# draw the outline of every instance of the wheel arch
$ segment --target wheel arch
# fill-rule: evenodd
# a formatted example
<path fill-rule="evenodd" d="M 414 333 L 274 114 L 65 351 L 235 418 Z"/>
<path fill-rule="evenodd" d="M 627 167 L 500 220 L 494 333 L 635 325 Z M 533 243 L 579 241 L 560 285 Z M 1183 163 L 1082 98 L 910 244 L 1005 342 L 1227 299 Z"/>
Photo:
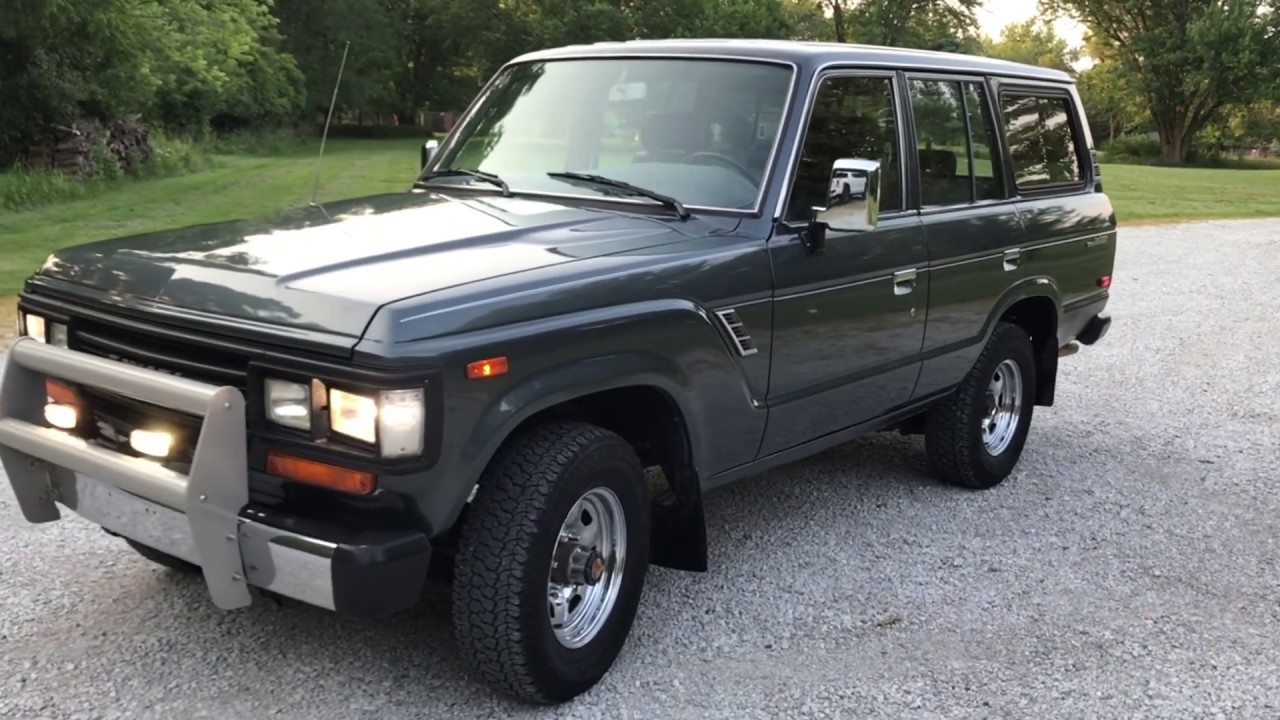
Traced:
<path fill-rule="evenodd" d="M 988 340 L 999 322 L 1009 322 L 1022 328 L 1031 336 L 1034 354 L 1037 362 L 1035 405 L 1052 407 L 1055 395 L 1059 349 L 1057 339 L 1058 328 L 1061 318 L 1061 296 L 1058 288 L 1051 278 L 1035 276 L 1013 286 L 1003 295 L 988 319 L 984 334 L 984 343 Z"/>

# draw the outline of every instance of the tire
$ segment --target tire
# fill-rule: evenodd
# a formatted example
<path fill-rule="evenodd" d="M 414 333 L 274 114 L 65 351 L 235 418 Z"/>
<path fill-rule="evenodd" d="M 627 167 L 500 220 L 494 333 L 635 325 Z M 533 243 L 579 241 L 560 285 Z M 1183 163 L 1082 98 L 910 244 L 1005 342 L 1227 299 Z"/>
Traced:
<path fill-rule="evenodd" d="M 990 489 L 1002 483 L 1010 474 L 1020 459 L 1033 417 L 1036 382 L 1036 364 L 1030 336 L 1021 327 L 1003 322 L 998 324 L 973 368 L 948 399 L 929 411 L 925 425 L 926 452 L 932 472 L 943 481 L 956 486 L 977 490 Z M 989 391 L 997 387 L 1010 387 L 1003 383 L 1017 383 L 1016 409 L 992 419 L 989 415 Z"/>
<path fill-rule="evenodd" d="M 485 470 L 460 532 L 453 590 L 453 626 L 462 657 L 480 679 L 523 701 L 541 704 L 566 702 L 593 687 L 609 670 L 626 642 L 640 601 L 649 562 L 650 508 L 641 465 L 632 447 L 617 435 L 594 426 L 578 423 L 557 423 L 533 428 L 507 444 Z M 553 565 L 557 574 L 576 566 L 578 580 L 602 572 L 595 585 L 583 586 L 579 601 L 564 604 L 566 618 L 590 618 L 589 608 L 604 608 L 599 623 L 567 624 L 558 636 L 552 624 Z M 580 502 L 587 502 L 581 535 L 590 539 L 586 527 L 597 527 L 593 547 L 608 559 L 561 539 L 562 528 Z M 625 545 L 606 546 L 602 537 L 625 538 Z M 617 587 L 613 601 L 594 602 L 590 597 L 609 597 L 609 587 Z M 579 547 L 577 561 L 563 561 L 572 547 Z M 618 573 L 616 550 L 624 560 Z"/>
<path fill-rule="evenodd" d="M 174 556 L 128 538 L 124 538 L 127 544 L 143 557 L 159 565 L 175 570 L 185 572 L 195 572 L 199 570 L 198 566 Z"/>

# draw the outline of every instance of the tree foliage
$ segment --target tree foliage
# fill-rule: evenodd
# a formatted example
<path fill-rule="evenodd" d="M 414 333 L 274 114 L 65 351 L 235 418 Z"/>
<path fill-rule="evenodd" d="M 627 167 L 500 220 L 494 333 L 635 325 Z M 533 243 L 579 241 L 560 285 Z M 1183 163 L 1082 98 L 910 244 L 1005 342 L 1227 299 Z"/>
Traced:
<path fill-rule="evenodd" d="M 1125 77 L 1144 98 L 1161 143 L 1164 162 L 1184 164 L 1196 136 L 1226 108 L 1243 106 L 1265 97 L 1275 87 L 1276 67 L 1280 57 L 1280 14 L 1269 0 L 1044 0 L 1047 10 L 1064 12 L 1085 24 L 1119 65 Z"/>
<path fill-rule="evenodd" d="M 162 124 L 181 129 L 201 125 L 217 119 L 237 126 L 288 118 L 297 112 L 302 78 L 291 55 L 281 51 L 269 0 L 5 0 L 0 32 L 0 161 L 7 164 L 29 142 L 53 125 L 68 124 L 80 116 L 107 119 L 141 113 Z"/>
<path fill-rule="evenodd" d="M 1024 21 L 1011 23 L 1002 29 L 999 38 L 985 44 L 984 53 L 989 56 L 1016 62 L 1061 70 L 1067 72 L 1074 72 L 1074 67 L 1081 57 L 1080 49 L 1073 47 L 1056 32 L 1047 18 L 1035 17 Z"/>
<path fill-rule="evenodd" d="M 1280 99 L 1280 26 L 1273 0 L 1041 0 L 1046 11 L 1068 14 L 1084 22 L 1094 35 L 1083 49 L 1074 49 L 1053 31 L 1047 16 L 1009 25 L 993 40 L 978 35 L 975 13 L 984 0 L 92 0 L 0 0 L 0 166 L 7 166 L 35 137 L 80 118 L 114 119 L 139 114 L 154 125 L 177 131 L 250 127 L 322 119 L 330 103 L 344 46 L 351 49 L 337 98 L 340 111 L 349 116 L 414 123 L 423 110 L 459 111 L 499 66 L 523 52 L 560 45 L 645 38 L 730 37 L 852 42 L 987 54 L 1016 61 L 1072 71 L 1082 52 L 1095 62 L 1077 77 L 1092 122 L 1109 137 L 1150 128 L 1159 132 L 1168 160 L 1181 161 L 1199 132 L 1222 144 L 1274 131 L 1274 100 Z"/>

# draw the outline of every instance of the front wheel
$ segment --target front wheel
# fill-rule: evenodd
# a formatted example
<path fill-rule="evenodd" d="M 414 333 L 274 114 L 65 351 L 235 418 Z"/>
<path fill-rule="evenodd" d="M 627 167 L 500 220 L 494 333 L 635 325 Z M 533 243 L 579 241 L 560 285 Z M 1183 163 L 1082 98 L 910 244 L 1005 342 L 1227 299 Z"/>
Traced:
<path fill-rule="evenodd" d="M 972 489 L 988 489 L 1002 483 L 1012 471 L 1020 458 L 1032 420 L 1037 376 L 1034 353 L 1030 336 L 1021 327 L 1003 322 L 998 324 L 975 365 L 960 385 L 947 400 L 929 411 L 926 420 L 925 440 L 929 463 L 936 476 L 951 484 Z"/>
<path fill-rule="evenodd" d="M 537 427 L 508 443 L 487 469 L 462 527 L 455 570 L 453 624 L 463 658 L 482 679 L 525 701 L 540 703 L 566 702 L 594 686 L 609 670 L 626 641 L 636 613 L 648 567 L 649 506 L 641 465 L 631 446 L 619 436 L 597 427 L 576 422 Z"/>

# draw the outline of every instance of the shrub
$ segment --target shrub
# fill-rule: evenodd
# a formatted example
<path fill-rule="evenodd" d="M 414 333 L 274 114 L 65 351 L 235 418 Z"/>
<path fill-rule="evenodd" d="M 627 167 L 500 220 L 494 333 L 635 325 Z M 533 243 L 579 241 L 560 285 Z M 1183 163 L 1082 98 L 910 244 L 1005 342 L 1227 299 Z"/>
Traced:
<path fill-rule="evenodd" d="M 1161 147 L 1159 141 L 1143 136 L 1122 136 L 1099 147 L 1100 155 L 1108 162 L 1155 162 L 1161 159 Z"/>

